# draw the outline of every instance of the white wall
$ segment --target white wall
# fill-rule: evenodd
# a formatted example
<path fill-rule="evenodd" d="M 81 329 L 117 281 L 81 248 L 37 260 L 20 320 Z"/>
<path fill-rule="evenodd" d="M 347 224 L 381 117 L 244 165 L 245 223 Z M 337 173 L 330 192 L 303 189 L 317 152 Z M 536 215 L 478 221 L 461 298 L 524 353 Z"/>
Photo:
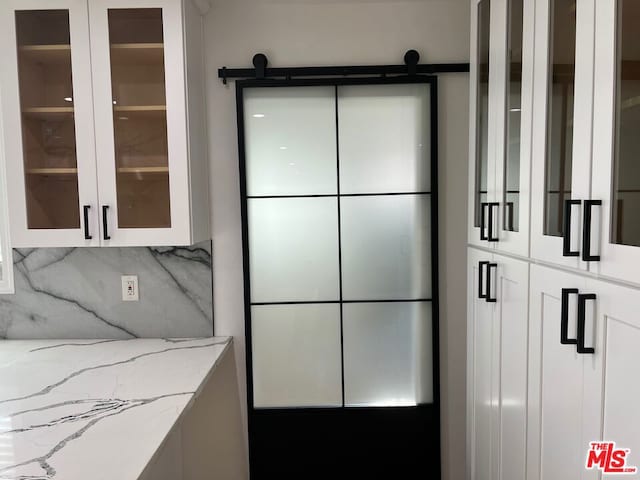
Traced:
<path fill-rule="evenodd" d="M 245 380 L 242 255 L 235 105 L 235 91 L 232 81 L 226 88 L 217 79 L 217 69 L 222 66 L 235 67 L 250 67 L 253 54 L 260 52 L 266 53 L 271 66 L 309 66 L 401 63 L 406 50 L 414 48 L 421 52 L 421 62 L 467 62 L 469 58 L 469 1 L 463 0 L 213 0 L 213 8 L 206 17 L 205 34 L 208 90 L 214 253 L 214 302 L 216 335 L 235 335 L 241 399 L 246 399 Z M 468 74 L 451 74 L 440 77 L 440 204 L 441 226 L 440 245 L 441 281 L 441 376 L 443 479 L 458 480 L 464 478 L 465 418 L 465 369 L 466 229 L 468 133 Z"/>

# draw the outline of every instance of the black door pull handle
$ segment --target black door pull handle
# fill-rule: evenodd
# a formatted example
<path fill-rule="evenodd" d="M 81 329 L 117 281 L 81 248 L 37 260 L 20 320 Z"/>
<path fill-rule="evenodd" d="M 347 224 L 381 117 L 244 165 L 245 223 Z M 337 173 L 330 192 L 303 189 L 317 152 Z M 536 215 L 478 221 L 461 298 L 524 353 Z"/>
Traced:
<path fill-rule="evenodd" d="M 497 298 L 491 296 L 491 269 L 494 268 L 497 270 L 497 263 L 487 263 L 486 270 L 486 302 L 491 303 L 497 303 Z"/>
<path fill-rule="evenodd" d="M 584 200 L 583 234 L 582 257 L 583 261 L 600 261 L 600 255 L 591 255 L 591 235 L 592 213 L 592 206 L 602 206 L 602 200 Z"/>
<path fill-rule="evenodd" d="M 496 202 L 489 202 L 488 205 L 488 236 L 487 240 L 490 242 L 499 242 L 499 237 L 494 235 L 494 218 L 498 218 L 494 216 L 493 211 L 495 207 L 499 208 L 500 204 Z"/>
<path fill-rule="evenodd" d="M 591 300 L 596 301 L 596 294 L 578 294 L 578 312 L 577 335 L 577 352 L 580 354 L 595 354 L 595 348 L 591 347 L 585 347 L 586 301 Z"/>
<path fill-rule="evenodd" d="M 89 223 L 89 213 L 90 205 L 84 205 L 83 207 L 84 231 L 84 236 L 85 240 L 90 240 L 92 239 L 92 235 L 90 234 Z"/>
<path fill-rule="evenodd" d="M 484 277 L 483 270 L 484 272 L 484 267 L 490 263 L 489 261 L 480 261 L 478 265 L 478 272 L 479 270 L 478 278 L 478 298 L 480 299 L 484 299 L 488 298 L 486 292 L 483 292 L 483 285 Z"/>
<path fill-rule="evenodd" d="M 580 200 L 569 199 L 565 200 L 564 209 L 564 218 L 563 245 L 563 256 L 568 257 L 575 257 L 579 256 L 579 251 L 571 251 L 571 222 L 572 206 L 581 204 Z"/>
<path fill-rule="evenodd" d="M 561 335 L 560 344 L 577 344 L 577 338 L 568 338 L 568 327 L 569 305 L 569 295 L 573 294 L 578 295 L 580 290 L 573 288 L 562 288 L 561 305 Z"/>
<path fill-rule="evenodd" d="M 505 202 L 505 212 L 504 216 L 505 230 L 510 231 L 514 231 L 514 202 Z"/>
<path fill-rule="evenodd" d="M 111 238 L 108 233 L 108 221 L 107 216 L 109 207 L 108 205 L 104 205 L 102 206 L 103 226 L 103 239 L 106 240 L 110 240 Z"/>
<path fill-rule="evenodd" d="M 481 205 L 481 212 L 480 233 L 480 239 L 483 240 L 488 240 L 488 235 L 485 235 L 486 221 L 486 209 L 489 205 L 489 203 L 485 202 L 483 202 L 479 205 Z"/>

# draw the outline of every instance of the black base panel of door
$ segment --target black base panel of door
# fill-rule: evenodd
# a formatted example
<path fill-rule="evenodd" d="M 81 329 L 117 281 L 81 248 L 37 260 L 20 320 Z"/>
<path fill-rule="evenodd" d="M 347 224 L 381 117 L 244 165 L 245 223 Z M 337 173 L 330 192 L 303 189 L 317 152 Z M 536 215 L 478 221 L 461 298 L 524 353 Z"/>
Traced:
<path fill-rule="evenodd" d="M 438 414 L 434 405 L 412 407 L 354 408 L 319 409 L 253 410 L 251 414 L 250 453 L 252 480 L 317 479 L 366 479 L 387 478 L 391 480 L 431 479 L 436 480 L 440 478 L 440 463 Z"/>

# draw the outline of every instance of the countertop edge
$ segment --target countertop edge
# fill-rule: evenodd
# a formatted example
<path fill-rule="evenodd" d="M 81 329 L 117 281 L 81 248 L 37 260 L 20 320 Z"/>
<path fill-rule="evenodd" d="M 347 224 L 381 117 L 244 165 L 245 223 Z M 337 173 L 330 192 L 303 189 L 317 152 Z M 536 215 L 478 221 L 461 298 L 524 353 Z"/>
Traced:
<path fill-rule="evenodd" d="M 147 471 L 158 459 L 158 455 L 162 450 L 166 444 L 170 434 L 172 433 L 176 426 L 180 424 L 186 415 L 191 409 L 195 403 L 196 399 L 201 395 L 206 385 L 210 380 L 215 372 L 221 361 L 228 353 L 233 342 L 233 336 L 225 337 L 210 337 L 213 338 L 224 340 L 224 346 L 223 351 L 219 354 L 207 373 L 196 390 L 175 420 L 173 424 L 159 443 L 147 463 L 135 478 L 138 480 L 143 477 Z"/>

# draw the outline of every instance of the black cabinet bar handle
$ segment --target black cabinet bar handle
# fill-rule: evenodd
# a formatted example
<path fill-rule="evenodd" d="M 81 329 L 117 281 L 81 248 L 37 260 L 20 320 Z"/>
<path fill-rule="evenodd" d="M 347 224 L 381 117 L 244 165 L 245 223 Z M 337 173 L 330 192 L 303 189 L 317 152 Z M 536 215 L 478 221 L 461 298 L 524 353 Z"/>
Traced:
<path fill-rule="evenodd" d="M 487 298 L 487 294 L 483 292 L 483 284 L 484 278 L 483 271 L 485 266 L 489 264 L 489 261 L 480 261 L 478 265 L 479 274 L 478 281 L 478 298 L 481 299 L 485 299 Z"/>
<path fill-rule="evenodd" d="M 90 240 L 92 239 L 92 235 L 90 234 L 89 223 L 89 213 L 90 205 L 85 205 L 83 206 L 84 228 L 84 236 L 85 240 Z"/>
<path fill-rule="evenodd" d="M 592 209 L 593 205 L 600 206 L 602 205 L 602 200 L 584 200 L 583 234 L 582 257 L 583 261 L 600 261 L 600 255 L 590 255 L 591 245 L 591 235 L 592 213 Z"/>
<path fill-rule="evenodd" d="M 488 204 L 488 242 L 498 242 L 500 237 L 494 237 L 494 217 L 493 210 L 495 207 L 499 208 L 500 204 L 496 202 L 492 202 Z"/>
<path fill-rule="evenodd" d="M 488 236 L 486 234 L 485 236 L 486 218 L 486 213 L 485 215 L 486 208 L 490 205 L 486 202 L 482 202 L 481 205 L 481 212 L 480 233 L 480 239 L 483 240 L 488 240 Z"/>
<path fill-rule="evenodd" d="M 505 227 L 504 229 L 508 231 L 514 231 L 514 202 L 505 202 L 505 217 L 504 219 Z"/>
<path fill-rule="evenodd" d="M 585 343 L 586 303 L 587 300 L 596 300 L 596 294 L 578 294 L 578 312 L 577 335 L 577 352 L 581 354 L 595 354 L 595 348 L 591 347 L 585 347 Z"/>
<path fill-rule="evenodd" d="M 568 257 L 575 257 L 579 256 L 579 251 L 571 251 L 571 220 L 572 206 L 581 204 L 580 200 L 569 199 L 565 200 L 564 209 L 564 217 L 563 246 L 563 256 Z"/>
<path fill-rule="evenodd" d="M 106 240 L 110 240 L 111 238 L 108 234 L 108 221 L 107 216 L 109 207 L 108 205 L 104 205 L 102 206 L 103 226 L 103 239 Z"/>
<path fill-rule="evenodd" d="M 497 270 L 497 263 L 487 263 L 486 272 L 486 302 L 493 303 L 497 303 L 497 298 L 491 296 L 491 269 L 494 268 Z"/>
<path fill-rule="evenodd" d="M 562 288 L 561 305 L 561 335 L 560 344 L 577 344 L 577 338 L 568 338 L 568 326 L 569 304 L 569 295 L 573 294 L 578 295 L 580 290 L 573 288 Z"/>

